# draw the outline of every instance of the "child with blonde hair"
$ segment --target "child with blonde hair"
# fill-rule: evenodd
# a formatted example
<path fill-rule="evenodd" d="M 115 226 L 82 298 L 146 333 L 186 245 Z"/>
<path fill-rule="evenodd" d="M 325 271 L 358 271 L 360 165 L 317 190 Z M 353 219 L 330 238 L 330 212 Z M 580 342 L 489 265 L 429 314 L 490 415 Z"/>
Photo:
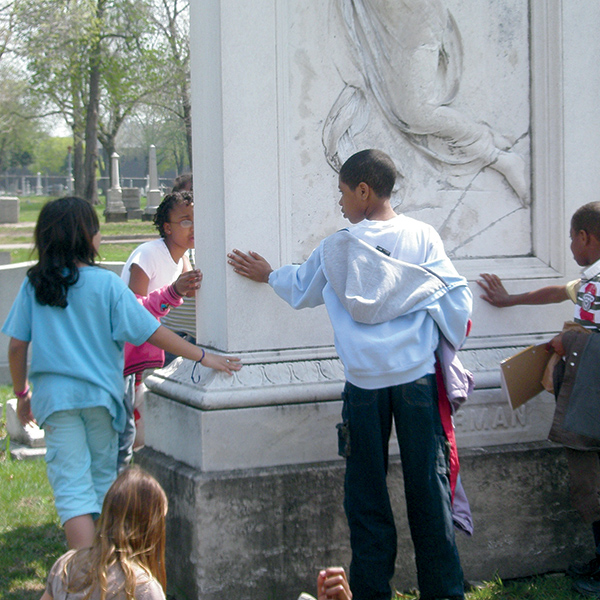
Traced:
<path fill-rule="evenodd" d="M 167 498 L 159 483 L 151 476 L 139 468 L 131 467 L 122 472 L 107 492 L 97 527 L 93 545 L 89 548 L 69 551 L 57 560 L 49 573 L 46 589 L 41 600 L 108 600 L 164 600 L 166 587 L 165 558 L 165 518 L 167 511 Z"/>

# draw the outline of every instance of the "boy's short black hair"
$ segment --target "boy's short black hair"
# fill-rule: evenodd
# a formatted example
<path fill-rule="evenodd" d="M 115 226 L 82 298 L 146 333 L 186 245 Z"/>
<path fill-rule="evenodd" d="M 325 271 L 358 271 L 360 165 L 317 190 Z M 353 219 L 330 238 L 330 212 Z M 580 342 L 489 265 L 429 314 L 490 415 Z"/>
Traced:
<path fill-rule="evenodd" d="M 356 153 L 346 160 L 342 166 L 339 173 L 339 179 L 353 191 L 362 181 L 372 188 L 376 195 L 381 198 L 387 198 L 391 197 L 392 192 L 397 175 L 397 170 L 391 158 L 385 153 L 379 150 L 372 149 L 368 149 Z"/>
<path fill-rule="evenodd" d="M 580 207 L 573 215 L 571 221 L 571 226 L 574 231 L 577 232 L 582 230 L 589 234 L 594 236 L 600 242 L 600 202 L 591 202 Z"/>
<path fill-rule="evenodd" d="M 166 237 L 164 229 L 164 224 L 169 222 L 170 214 L 172 209 L 179 205 L 189 205 L 193 204 L 193 196 L 191 192 L 183 191 L 181 192 L 174 192 L 167 194 L 159 205 L 153 218 L 154 225 L 158 230 L 162 238 Z"/>

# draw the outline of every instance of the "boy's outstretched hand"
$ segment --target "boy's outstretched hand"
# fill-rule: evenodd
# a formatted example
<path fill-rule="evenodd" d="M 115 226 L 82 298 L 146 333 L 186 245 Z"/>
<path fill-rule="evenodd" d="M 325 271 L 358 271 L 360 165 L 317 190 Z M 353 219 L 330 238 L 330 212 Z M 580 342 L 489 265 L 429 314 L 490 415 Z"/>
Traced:
<path fill-rule="evenodd" d="M 269 275 L 273 270 L 268 262 L 262 256 L 255 252 L 251 251 L 247 254 L 235 249 L 228 255 L 228 263 L 233 266 L 235 272 L 254 281 L 262 283 L 268 283 Z"/>
<path fill-rule="evenodd" d="M 496 274 L 481 273 L 482 280 L 477 280 L 477 284 L 484 290 L 485 294 L 481 295 L 480 297 L 489 303 L 496 307 L 504 307 L 511 306 L 510 297 L 501 280 Z"/>

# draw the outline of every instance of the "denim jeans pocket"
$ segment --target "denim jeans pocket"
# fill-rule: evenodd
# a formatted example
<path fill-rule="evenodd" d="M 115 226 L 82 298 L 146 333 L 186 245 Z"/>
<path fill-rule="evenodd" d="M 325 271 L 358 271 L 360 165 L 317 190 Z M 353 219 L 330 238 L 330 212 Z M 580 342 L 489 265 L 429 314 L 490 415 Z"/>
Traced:
<path fill-rule="evenodd" d="M 432 378 L 428 376 L 424 376 L 404 386 L 405 390 L 405 400 L 406 404 L 417 407 L 428 407 L 432 406 L 433 397 L 432 382 Z"/>

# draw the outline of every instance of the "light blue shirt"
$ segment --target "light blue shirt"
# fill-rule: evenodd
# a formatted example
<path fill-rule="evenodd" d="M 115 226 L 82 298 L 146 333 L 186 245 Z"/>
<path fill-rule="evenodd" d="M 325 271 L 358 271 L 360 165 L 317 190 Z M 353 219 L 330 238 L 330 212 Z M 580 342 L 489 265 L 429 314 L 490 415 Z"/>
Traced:
<path fill-rule="evenodd" d="M 31 365 L 29 376 L 33 388 L 32 411 L 39 425 L 54 411 L 101 406 L 106 406 L 113 418 L 113 425 L 117 431 L 122 431 L 125 418 L 122 405 L 124 392 L 123 375 L 123 350 L 125 341 L 137 345 L 146 341 L 159 327 L 157 320 L 140 305 L 132 292 L 117 275 L 100 267 L 82 267 L 78 282 L 69 288 L 67 297 L 68 307 L 64 308 L 38 304 L 28 278 L 25 279 L 2 329 L 3 333 L 22 341 L 31 342 Z"/>

